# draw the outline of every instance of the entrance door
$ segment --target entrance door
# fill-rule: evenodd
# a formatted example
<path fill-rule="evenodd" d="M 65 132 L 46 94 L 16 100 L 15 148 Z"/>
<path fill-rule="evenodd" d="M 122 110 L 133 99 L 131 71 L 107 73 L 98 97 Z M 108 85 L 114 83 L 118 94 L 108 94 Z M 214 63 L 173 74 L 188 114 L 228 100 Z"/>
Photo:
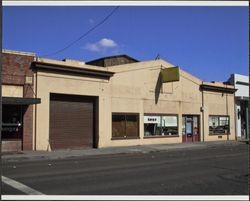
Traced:
<path fill-rule="evenodd" d="M 183 115 L 182 120 L 182 141 L 185 142 L 196 142 L 200 140 L 199 133 L 199 116 L 189 115 Z"/>

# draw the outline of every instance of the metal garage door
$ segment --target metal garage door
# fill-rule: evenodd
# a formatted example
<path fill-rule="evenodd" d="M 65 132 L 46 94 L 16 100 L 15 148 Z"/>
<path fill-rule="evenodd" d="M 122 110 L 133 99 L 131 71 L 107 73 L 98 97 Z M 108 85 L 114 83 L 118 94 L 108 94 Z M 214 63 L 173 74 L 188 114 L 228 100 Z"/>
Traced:
<path fill-rule="evenodd" d="M 80 148 L 93 147 L 94 137 L 94 102 L 94 98 L 89 97 L 68 95 L 56 94 L 50 94 L 50 128 L 49 135 L 50 145 L 52 150 L 58 149 L 75 148 Z"/>

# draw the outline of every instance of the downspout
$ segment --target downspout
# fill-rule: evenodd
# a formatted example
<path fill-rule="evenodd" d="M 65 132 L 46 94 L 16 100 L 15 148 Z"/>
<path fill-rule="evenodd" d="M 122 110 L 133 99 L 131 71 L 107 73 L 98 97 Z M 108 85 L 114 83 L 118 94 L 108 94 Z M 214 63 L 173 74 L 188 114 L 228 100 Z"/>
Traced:
<path fill-rule="evenodd" d="M 34 133 L 35 131 L 34 136 L 34 149 L 36 152 L 37 148 L 37 104 L 35 104 L 35 129 Z M 37 70 L 35 70 L 35 98 L 37 98 L 37 76 L 38 78 L 37 74 Z M 36 58 L 36 62 L 38 60 L 37 56 Z"/>
<path fill-rule="evenodd" d="M 234 94 L 234 100 L 233 98 L 234 102 L 233 104 L 234 106 L 234 123 L 235 137 L 235 141 L 237 141 L 238 131 L 238 125 L 237 127 L 238 123 L 238 112 L 236 102 L 235 91 Z M 234 84 L 234 88 L 235 90 L 235 86 Z"/>
<path fill-rule="evenodd" d="M 228 118 L 228 94 L 226 91 L 226 114 Z M 227 141 L 229 141 L 229 137 L 230 125 L 230 117 L 229 119 L 229 131 L 227 133 Z M 227 84 L 226 87 L 227 89 Z"/>
<path fill-rule="evenodd" d="M 204 138 L 204 133 L 205 129 L 204 128 L 204 115 L 205 117 L 204 112 L 204 92 L 201 88 L 202 94 L 202 133 L 203 143 L 205 141 Z M 203 85 L 203 80 L 202 83 Z"/>

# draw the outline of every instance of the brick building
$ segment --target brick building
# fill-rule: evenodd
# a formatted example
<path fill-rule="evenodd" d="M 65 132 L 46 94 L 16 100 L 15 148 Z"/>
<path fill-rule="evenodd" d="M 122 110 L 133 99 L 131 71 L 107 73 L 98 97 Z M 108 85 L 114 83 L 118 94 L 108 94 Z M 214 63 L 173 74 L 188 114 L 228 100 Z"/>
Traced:
<path fill-rule="evenodd" d="M 29 150 L 33 149 L 33 104 L 36 104 L 40 102 L 40 100 L 35 98 L 34 87 L 34 74 L 30 67 L 35 58 L 35 54 L 31 53 L 19 52 L 15 51 L 3 50 L 2 57 L 2 93 L 3 107 L 2 119 L 3 123 L 2 132 L 2 151 L 10 151 Z"/>

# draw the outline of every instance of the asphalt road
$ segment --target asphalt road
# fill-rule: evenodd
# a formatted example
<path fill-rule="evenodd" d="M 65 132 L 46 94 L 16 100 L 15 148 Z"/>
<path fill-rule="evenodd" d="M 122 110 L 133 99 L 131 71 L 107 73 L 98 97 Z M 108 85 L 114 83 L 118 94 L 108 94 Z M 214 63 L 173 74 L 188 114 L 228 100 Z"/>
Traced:
<path fill-rule="evenodd" d="M 14 162 L 2 161 L 2 172 L 3 176 L 10 178 L 47 195 L 248 195 L 248 144 L 238 144 L 236 145 L 220 145 L 212 146 L 202 149 L 183 149 L 146 153 L 122 154 L 95 156 L 89 156 L 69 158 L 54 160 L 26 161 L 18 161 Z M 9 185 L 2 183 L 2 195 L 8 195 L 25 194 Z"/>

